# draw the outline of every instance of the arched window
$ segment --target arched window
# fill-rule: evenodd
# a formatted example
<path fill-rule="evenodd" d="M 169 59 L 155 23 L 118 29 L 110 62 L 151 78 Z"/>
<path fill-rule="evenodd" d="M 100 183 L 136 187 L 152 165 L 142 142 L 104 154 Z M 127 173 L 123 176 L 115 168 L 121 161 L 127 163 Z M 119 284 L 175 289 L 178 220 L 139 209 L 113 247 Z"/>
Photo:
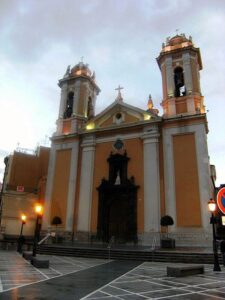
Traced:
<path fill-rule="evenodd" d="M 184 78 L 183 69 L 180 67 L 176 67 L 178 68 L 175 68 L 174 72 L 174 76 L 175 92 L 175 97 L 185 96 L 186 94 L 186 90 L 184 82 Z"/>
<path fill-rule="evenodd" d="M 69 92 L 68 95 L 67 100 L 66 107 L 64 115 L 64 118 L 70 118 L 72 114 L 73 110 L 74 92 L 73 94 L 73 92 Z"/>

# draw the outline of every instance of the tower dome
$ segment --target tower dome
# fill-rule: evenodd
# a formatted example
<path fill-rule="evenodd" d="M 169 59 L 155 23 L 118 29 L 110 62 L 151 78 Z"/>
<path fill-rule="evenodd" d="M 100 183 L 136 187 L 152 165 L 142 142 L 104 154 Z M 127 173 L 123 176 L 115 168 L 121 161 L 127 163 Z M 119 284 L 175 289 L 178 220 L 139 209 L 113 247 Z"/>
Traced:
<path fill-rule="evenodd" d="M 88 64 L 84 64 L 83 62 L 80 62 L 74 66 L 71 70 L 70 75 L 73 76 L 78 76 L 82 75 L 86 76 L 91 77 L 92 73 L 88 66 Z"/>
<path fill-rule="evenodd" d="M 190 47 L 194 47 L 194 45 L 192 41 L 192 37 L 190 35 L 188 39 L 185 35 L 186 34 L 182 34 L 178 35 L 178 34 L 170 38 L 169 36 L 166 40 L 166 41 L 167 42 L 162 44 L 162 48 L 161 52 L 166 52 L 183 48 Z"/>
<path fill-rule="evenodd" d="M 172 46 L 179 45 L 186 42 L 191 42 L 191 41 L 187 39 L 185 35 L 177 35 L 173 37 L 169 40 L 169 45 Z"/>

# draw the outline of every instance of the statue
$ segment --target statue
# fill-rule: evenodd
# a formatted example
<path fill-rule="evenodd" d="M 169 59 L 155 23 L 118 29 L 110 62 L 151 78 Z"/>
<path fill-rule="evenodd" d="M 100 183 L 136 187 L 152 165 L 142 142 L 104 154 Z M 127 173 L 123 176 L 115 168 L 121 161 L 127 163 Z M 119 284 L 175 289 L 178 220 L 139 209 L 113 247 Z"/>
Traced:
<path fill-rule="evenodd" d="M 121 181 L 119 172 L 118 170 L 117 175 L 115 182 L 115 185 L 120 185 L 121 183 Z"/>

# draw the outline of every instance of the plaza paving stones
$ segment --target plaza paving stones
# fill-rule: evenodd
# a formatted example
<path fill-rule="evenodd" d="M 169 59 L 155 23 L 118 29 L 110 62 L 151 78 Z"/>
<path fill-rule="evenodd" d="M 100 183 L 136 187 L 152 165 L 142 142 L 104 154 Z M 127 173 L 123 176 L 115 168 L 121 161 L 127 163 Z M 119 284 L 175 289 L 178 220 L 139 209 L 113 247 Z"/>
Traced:
<path fill-rule="evenodd" d="M 1 292 L 26 285 L 46 280 L 71 273 L 76 272 L 95 266 L 103 264 L 108 262 L 108 260 L 80 258 L 41 255 L 42 258 L 50 260 L 50 269 L 37 269 L 32 266 L 29 261 L 22 258 L 21 255 L 16 252 L 12 251 L 0 251 L 0 292 Z"/>
<path fill-rule="evenodd" d="M 166 267 L 175 264 L 165 263 L 145 262 L 119 278 L 95 292 L 81 299 L 94 300 L 130 299 L 130 300 L 135 299 L 137 300 L 142 299 L 152 299 L 189 300 L 198 300 L 225 299 L 225 268 L 222 266 L 222 272 L 212 272 L 213 266 L 211 265 L 205 265 L 205 273 L 197 275 L 177 278 L 166 276 Z"/>
<path fill-rule="evenodd" d="M 166 267 L 174 265 L 169 263 L 116 261 L 58 256 L 41 256 L 50 260 L 50 268 L 38 270 L 25 260 L 17 252 L 9 251 L 0 251 L 0 300 L 75 300 L 79 299 L 86 300 L 142 300 L 146 299 L 195 300 L 208 300 L 225 299 L 225 267 L 221 266 L 223 272 L 213 272 L 213 265 L 205 265 L 205 273 L 197 275 L 184 277 L 167 277 Z"/>

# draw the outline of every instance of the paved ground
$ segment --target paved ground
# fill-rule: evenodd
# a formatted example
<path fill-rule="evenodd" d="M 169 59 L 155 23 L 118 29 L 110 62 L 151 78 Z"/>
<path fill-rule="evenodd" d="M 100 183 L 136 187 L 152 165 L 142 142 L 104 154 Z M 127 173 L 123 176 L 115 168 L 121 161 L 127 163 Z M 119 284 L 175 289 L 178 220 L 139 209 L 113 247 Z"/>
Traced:
<path fill-rule="evenodd" d="M 19 300 L 74 300 L 79 299 L 92 300 L 97 299 L 101 300 L 128 299 L 132 300 L 147 299 L 171 299 L 176 300 L 201 299 L 225 299 L 225 267 L 221 266 L 223 272 L 212 272 L 213 265 L 205 265 L 205 273 L 201 275 L 191 276 L 179 278 L 166 277 L 166 267 L 172 264 L 167 263 L 115 261 L 93 259 L 50 256 L 44 256 L 50 259 L 50 269 L 36 269 L 25 260 L 17 253 L 12 251 L 0 251 L 0 299 Z"/>

